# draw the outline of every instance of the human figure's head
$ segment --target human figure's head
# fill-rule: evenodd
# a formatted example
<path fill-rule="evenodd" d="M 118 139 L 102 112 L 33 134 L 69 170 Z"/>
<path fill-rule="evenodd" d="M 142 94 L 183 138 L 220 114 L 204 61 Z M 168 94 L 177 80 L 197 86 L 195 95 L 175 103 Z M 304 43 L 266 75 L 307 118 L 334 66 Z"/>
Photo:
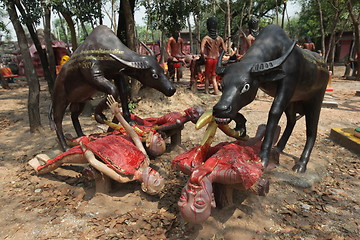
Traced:
<path fill-rule="evenodd" d="M 253 15 L 252 14 L 248 22 L 248 26 L 251 36 L 252 34 L 255 38 L 259 33 L 259 20 Z"/>
<path fill-rule="evenodd" d="M 159 156 L 161 155 L 165 152 L 166 148 L 166 144 L 164 139 L 163 139 L 159 133 L 153 133 L 155 132 L 150 131 L 146 139 L 146 146 L 148 153 L 149 153 L 153 156 Z"/>
<path fill-rule="evenodd" d="M 172 37 L 177 41 L 179 37 L 179 35 L 180 35 L 178 30 L 177 29 L 173 29 L 170 34 L 171 34 L 171 38 Z"/>
<path fill-rule="evenodd" d="M 187 221 L 196 224 L 201 224 L 209 217 L 211 213 L 211 209 L 216 207 L 216 205 L 211 181 L 206 177 L 204 177 L 201 182 L 201 185 L 193 184 L 189 181 L 185 186 L 182 191 L 181 196 L 178 202 L 178 206 L 179 206 L 182 217 Z"/>
<path fill-rule="evenodd" d="M 138 179 L 142 182 L 141 187 L 143 191 L 151 195 L 154 195 L 160 193 L 163 188 L 165 183 L 164 178 L 162 178 L 160 174 L 155 170 L 149 167 L 146 167 L 141 173 L 141 175 Z M 140 174 L 140 171 L 138 171 L 139 172 Z"/>
<path fill-rule="evenodd" d="M 207 29 L 210 37 L 214 39 L 217 38 L 217 34 L 218 20 L 216 17 L 211 17 L 207 19 Z"/>
<path fill-rule="evenodd" d="M 185 114 L 189 117 L 190 121 L 192 121 L 192 123 L 196 124 L 196 123 L 200 117 L 204 112 L 204 109 L 200 107 L 196 106 L 198 107 L 192 107 L 185 110 Z"/>
<path fill-rule="evenodd" d="M 306 35 L 308 36 L 305 36 L 305 43 L 311 43 L 311 39 L 310 36 Z"/>

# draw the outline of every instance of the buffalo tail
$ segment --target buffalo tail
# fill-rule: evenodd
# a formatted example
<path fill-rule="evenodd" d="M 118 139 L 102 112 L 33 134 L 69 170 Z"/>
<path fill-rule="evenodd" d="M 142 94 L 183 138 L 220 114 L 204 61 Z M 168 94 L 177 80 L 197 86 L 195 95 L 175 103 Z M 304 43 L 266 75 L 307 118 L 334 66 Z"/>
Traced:
<path fill-rule="evenodd" d="M 50 128 L 51 130 L 55 130 L 56 128 L 56 127 L 53 116 L 53 110 L 52 101 L 49 105 L 49 110 L 48 115 Z"/>

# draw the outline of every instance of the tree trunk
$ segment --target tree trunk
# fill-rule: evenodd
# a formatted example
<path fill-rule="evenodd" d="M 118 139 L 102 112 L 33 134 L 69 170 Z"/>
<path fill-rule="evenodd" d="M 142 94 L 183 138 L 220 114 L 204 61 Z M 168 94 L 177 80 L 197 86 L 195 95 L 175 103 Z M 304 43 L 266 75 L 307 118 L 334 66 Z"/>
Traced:
<path fill-rule="evenodd" d="M 15 6 L 13 1 L 9 1 L 7 4 L 7 10 L 17 36 L 18 43 L 21 51 L 24 63 L 25 71 L 25 75 L 29 85 L 28 104 L 28 109 L 30 128 L 31 133 L 35 132 L 39 130 L 41 126 L 39 104 L 40 88 L 39 81 L 36 74 L 30 54 L 28 45 L 25 33 L 20 22 L 19 23 L 19 18 L 16 11 Z"/>
<path fill-rule="evenodd" d="M 127 45 L 131 50 L 136 51 L 135 32 L 134 10 L 135 4 L 135 0 L 122 0 L 121 3 L 123 7 L 126 26 L 125 30 L 126 34 Z M 137 97 L 138 97 L 138 93 L 142 85 L 141 84 L 138 80 L 131 78 L 131 82 L 130 97 L 132 101 L 136 101 Z"/>
<path fill-rule="evenodd" d="M 228 44 L 228 48 L 227 50 L 230 54 L 231 50 L 231 41 L 232 43 L 231 36 L 231 8 L 230 10 L 231 1 L 229 0 L 226 1 L 227 5 L 227 10 L 226 14 L 227 20 L 227 34 Z"/>
<path fill-rule="evenodd" d="M 102 4 L 101 2 L 103 1 L 99 0 L 98 1 L 98 10 L 101 14 L 101 10 Z M 102 13 L 101 15 L 100 13 L 99 20 L 99 25 L 103 25 Z"/>
<path fill-rule="evenodd" d="M 71 56 L 71 52 L 69 47 L 69 43 L 66 30 L 65 31 L 65 26 L 64 26 L 62 18 L 59 11 L 57 11 L 60 23 L 61 28 L 64 33 L 65 41 L 67 50 L 67 54 L 70 56 Z M 60 38 L 60 34 L 59 36 L 59 40 L 61 40 Z"/>
<path fill-rule="evenodd" d="M 248 19 L 250 19 L 251 13 L 253 2 L 254 1 L 250 0 L 249 3 L 248 15 Z"/>
<path fill-rule="evenodd" d="M 45 40 L 47 57 L 49 61 L 50 69 L 50 73 L 52 77 L 53 78 L 55 82 L 56 74 L 56 61 L 54 52 L 52 47 L 51 28 L 50 20 L 51 18 L 51 12 L 50 7 L 45 6 L 47 7 L 44 8 L 45 14 L 45 19 L 44 28 Z"/>
<path fill-rule="evenodd" d="M 199 21 L 198 16 L 196 16 L 194 15 L 195 30 L 196 42 L 196 54 L 199 54 L 200 52 L 200 44 L 201 40 L 200 33 L 200 25 Z"/>
<path fill-rule="evenodd" d="M 278 19 L 278 7 L 277 0 L 275 0 L 276 8 L 275 6 L 276 18 L 276 24 L 278 25 L 279 24 Z"/>
<path fill-rule="evenodd" d="M 123 5 L 124 13 L 125 17 L 126 29 L 126 33 L 127 45 L 131 50 L 136 51 L 135 32 L 134 10 L 135 4 L 135 0 L 122 0 L 121 2 Z"/>
<path fill-rule="evenodd" d="M 125 15 L 123 7 L 124 9 L 124 7 L 122 3 L 125 0 L 120 0 L 119 9 L 118 17 L 117 32 L 116 30 L 118 38 L 127 46 L 128 46 L 127 42 L 126 31 L 126 22 Z"/>
<path fill-rule="evenodd" d="M 321 4 L 320 0 L 317 0 L 317 2 L 319 9 L 320 26 L 321 34 L 321 48 L 322 54 L 325 54 L 325 33 L 323 21 L 323 14 L 321 6 Z"/>
<path fill-rule="evenodd" d="M 241 41 L 240 34 L 244 32 L 242 28 L 243 24 L 243 20 L 244 12 L 246 5 L 246 3 L 244 3 L 244 4 L 241 11 L 240 18 L 240 23 L 238 28 L 239 30 L 238 40 L 236 41 L 238 41 L 237 44 L 238 51 L 240 54 L 240 47 Z"/>
<path fill-rule="evenodd" d="M 331 50 L 331 55 L 329 56 L 331 56 L 330 60 L 329 69 L 330 71 L 334 72 L 334 66 L 335 54 L 336 46 L 335 39 L 333 45 L 333 46 Z"/>
<path fill-rule="evenodd" d="M 189 28 L 190 42 L 190 52 L 192 55 L 194 51 L 193 50 L 193 41 L 192 30 L 190 20 L 190 16 L 187 16 L 188 28 Z"/>
<path fill-rule="evenodd" d="M 348 1 L 347 4 L 348 10 L 351 18 L 353 22 L 354 31 L 355 43 L 355 53 L 357 53 L 357 59 L 353 59 L 358 61 L 357 63 L 357 67 L 356 72 L 357 70 L 356 80 L 360 81 L 360 64 L 359 60 L 360 54 L 360 14 L 358 11 L 358 16 L 355 16 L 352 5 L 351 1 Z M 355 69 L 354 70 L 355 72 Z"/>
<path fill-rule="evenodd" d="M 53 90 L 54 84 L 54 80 L 56 79 L 53 79 L 50 72 L 48 60 L 46 55 L 42 48 L 41 44 L 32 23 L 28 21 L 25 21 L 26 25 L 34 44 L 38 53 L 39 58 L 44 72 L 44 76 L 48 84 L 48 88 L 51 95 Z M 19 0 L 15 1 L 16 6 L 21 15 L 26 19 L 25 16 L 26 16 L 26 12 L 22 6 L 22 5 Z"/>
<path fill-rule="evenodd" d="M 284 23 L 286 10 L 287 4 L 285 0 L 283 5 L 284 5 L 282 16 L 282 21 L 281 28 L 284 28 Z"/>
<path fill-rule="evenodd" d="M 78 21 L 80 21 L 80 25 L 84 34 L 84 36 L 86 39 L 88 35 L 89 35 L 85 26 L 84 22 L 80 20 Z"/>
<path fill-rule="evenodd" d="M 338 19 L 338 14 L 336 14 L 336 18 L 334 19 L 334 23 L 333 27 L 329 40 L 329 45 L 325 55 L 324 56 L 325 62 L 327 62 L 332 48 L 336 46 L 334 46 L 335 39 L 334 41 L 335 35 L 336 26 L 338 22 L 339 17 Z"/>
<path fill-rule="evenodd" d="M 72 46 L 72 52 L 74 52 L 77 48 L 78 47 L 77 40 L 76 36 L 75 25 L 70 15 L 63 11 L 61 11 L 61 13 L 67 23 L 70 30 Z"/>

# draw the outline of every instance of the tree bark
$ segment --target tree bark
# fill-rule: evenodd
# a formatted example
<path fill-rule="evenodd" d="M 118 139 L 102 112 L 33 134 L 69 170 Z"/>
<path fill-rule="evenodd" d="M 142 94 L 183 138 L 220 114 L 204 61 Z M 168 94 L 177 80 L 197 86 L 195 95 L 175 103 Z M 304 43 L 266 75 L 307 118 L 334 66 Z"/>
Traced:
<path fill-rule="evenodd" d="M 60 23 L 61 28 L 64 33 L 65 41 L 67 50 L 67 54 L 70 56 L 71 56 L 71 52 L 69 47 L 69 43 L 66 30 L 65 31 L 65 26 L 64 26 L 62 18 L 59 11 L 57 11 Z M 60 37 L 59 35 L 59 40 L 61 40 Z"/>
<path fill-rule="evenodd" d="M 359 60 L 360 54 L 360 13 L 358 13 L 358 17 L 357 15 L 356 17 L 353 11 L 353 7 L 351 1 L 349 0 L 347 3 L 348 10 L 351 18 L 353 22 L 354 31 L 355 43 L 355 53 L 357 53 L 357 71 L 356 80 L 360 81 L 360 64 Z M 356 60 L 355 58 L 354 60 Z"/>
<path fill-rule="evenodd" d="M 135 32 L 134 10 L 135 4 L 135 0 L 121 0 L 120 5 L 120 7 L 123 13 L 123 19 L 125 19 L 125 21 L 118 24 L 119 28 L 121 24 L 121 27 L 122 25 L 121 32 L 125 33 L 126 43 L 126 44 L 131 50 L 136 51 Z M 130 85 L 131 83 L 130 93 L 130 97 L 132 101 L 136 101 L 137 97 L 138 97 L 138 93 L 141 87 L 141 83 L 138 80 L 131 78 Z M 119 17 L 119 22 L 120 20 L 120 15 Z"/>
<path fill-rule="evenodd" d="M 50 68 L 50 73 L 52 77 L 52 78 L 55 82 L 56 74 L 56 61 L 54 52 L 52 47 L 51 28 L 50 19 L 51 21 L 51 12 L 50 7 L 46 6 L 44 10 L 45 12 L 45 16 L 44 31 L 45 37 L 46 51 L 49 62 Z"/>
<path fill-rule="evenodd" d="M 190 20 L 190 16 L 188 16 L 187 19 L 189 31 L 190 39 L 190 51 L 191 53 L 195 52 L 193 50 L 193 41 L 192 30 Z"/>
<path fill-rule="evenodd" d="M 253 2 L 254 1 L 250 0 L 249 3 L 248 15 L 248 19 L 250 19 L 251 13 Z"/>
<path fill-rule="evenodd" d="M 25 71 L 25 75 L 29 85 L 28 104 L 28 111 L 30 127 L 30 132 L 32 133 L 38 131 L 41 127 L 40 113 L 39 106 L 40 86 L 30 54 L 28 45 L 25 33 L 18 19 L 19 19 L 16 11 L 14 1 L 9 1 L 6 6 L 7 6 L 7 10 L 17 36 L 18 43 L 21 51 L 24 63 Z"/>
<path fill-rule="evenodd" d="M 284 7 L 283 8 L 282 19 L 281 28 L 284 28 L 284 23 L 286 10 L 287 4 L 285 0 L 283 5 Z"/>
<path fill-rule="evenodd" d="M 43 50 L 40 42 L 36 32 L 32 24 L 28 21 L 25 22 L 25 23 L 32 39 L 38 53 L 39 58 L 44 72 L 44 76 L 47 82 L 49 91 L 51 95 L 53 90 L 54 84 L 54 80 L 51 75 L 49 68 L 49 65 L 47 57 L 44 51 Z M 19 0 L 15 1 L 15 3 L 18 10 L 22 16 L 26 16 L 26 12 Z"/>
<path fill-rule="evenodd" d="M 100 0 L 98 0 L 98 10 L 101 14 L 102 1 Z M 101 15 L 100 13 L 99 20 L 99 25 L 103 25 L 102 13 Z"/>
<path fill-rule="evenodd" d="M 79 19 L 80 25 L 84 34 L 84 38 L 87 38 L 88 34 L 89 35 L 85 26 L 84 22 L 83 21 Z"/>
<path fill-rule="evenodd" d="M 121 3 L 123 4 L 123 8 L 125 17 L 126 29 L 126 33 L 127 45 L 131 50 L 136 51 L 135 32 L 134 10 L 135 4 L 135 0 L 122 0 Z"/>
<path fill-rule="evenodd" d="M 67 13 L 63 11 L 60 11 L 61 15 L 63 16 L 69 27 L 71 36 L 72 48 L 73 53 L 77 48 L 78 46 L 76 36 L 75 25 L 70 15 Z"/>
<path fill-rule="evenodd" d="M 325 54 L 325 33 L 323 21 L 323 14 L 321 6 L 321 4 L 320 0 L 317 0 L 317 2 L 319 9 L 320 26 L 321 34 L 321 48 L 322 54 Z"/>
<path fill-rule="evenodd" d="M 196 42 L 196 54 L 199 54 L 200 52 L 200 45 L 201 41 L 200 30 L 200 25 L 199 21 L 198 16 L 196 16 L 194 15 L 195 30 Z"/>
<path fill-rule="evenodd" d="M 227 51 L 230 52 L 231 52 L 231 41 L 232 43 L 231 36 L 231 8 L 230 10 L 231 1 L 229 0 L 226 1 L 227 5 L 227 9 L 226 13 L 227 21 L 227 39 L 224 41 L 228 40 L 228 47 Z"/>

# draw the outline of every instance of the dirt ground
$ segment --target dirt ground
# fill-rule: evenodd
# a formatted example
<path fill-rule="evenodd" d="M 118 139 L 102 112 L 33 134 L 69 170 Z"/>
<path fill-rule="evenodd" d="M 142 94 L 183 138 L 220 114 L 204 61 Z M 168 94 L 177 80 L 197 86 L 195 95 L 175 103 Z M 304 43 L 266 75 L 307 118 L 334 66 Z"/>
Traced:
<path fill-rule="evenodd" d="M 46 153 L 53 157 L 60 152 L 55 133 L 49 129 L 47 117 L 48 105 L 50 101 L 45 82 L 41 82 L 41 113 L 43 129 L 40 133 L 30 134 L 27 110 L 27 101 L 28 89 L 25 81 L 21 79 L 10 85 L 12 90 L 0 89 L 0 190 L 0 239 L 230 239 L 360 239 L 360 156 L 329 140 L 330 128 L 360 127 L 360 97 L 355 95 L 355 90 L 360 90 L 360 82 L 344 80 L 340 77 L 345 70 L 337 66 L 332 84 L 334 91 L 328 93 L 338 102 L 339 108 L 322 108 L 317 139 L 306 174 L 294 174 L 291 169 L 294 162 L 301 154 L 305 140 L 305 118 L 299 120 L 284 152 L 280 157 L 280 166 L 265 174 L 271 181 L 269 194 L 265 197 L 247 195 L 241 192 L 235 192 L 234 205 L 223 209 L 213 209 L 211 217 L 202 225 L 195 225 L 184 222 L 179 213 L 177 205 L 181 190 L 188 177 L 171 169 L 171 161 L 175 156 L 199 143 L 203 134 L 203 130 L 195 131 L 193 123 L 187 123 L 182 133 L 182 148 L 178 147 L 174 150 L 152 160 L 166 180 L 166 187 L 159 196 L 150 196 L 142 192 L 139 183 L 134 182 L 125 184 L 113 183 L 112 191 L 108 194 L 95 193 L 94 183 L 88 181 L 80 174 L 79 167 L 60 168 L 48 174 L 38 176 L 26 162 L 39 153 Z M 142 117 L 160 116 L 171 111 L 181 111 L 196 104 L 210 110 L 220 97 L 202 93 L 192 94 L 186 87 L 189 82 L 189 73 L 185 70 L 185 75 L 181 82 L 176 84 L 178 90 L 174 97 L 168 98 L 154 91 L 143 94 L 134 112 Z M 248 121 L 247 126 L 249 135 L 253 135 L 258 125 L 265 122 L 273 98 L 260 94 L 257 99 L 242 110 Z M 88 116 L 82 116 L 81 120 L 84 131 L 88 134 L 101 131 L 97 123 Z M 64 121 L 65 132 L 74 134 L 68 113 Z M 215 143 L 232 140 L 219 131 L 215 139 Z M 284 130 L 286 119 L 282 117 L 280 124 Z"/>

